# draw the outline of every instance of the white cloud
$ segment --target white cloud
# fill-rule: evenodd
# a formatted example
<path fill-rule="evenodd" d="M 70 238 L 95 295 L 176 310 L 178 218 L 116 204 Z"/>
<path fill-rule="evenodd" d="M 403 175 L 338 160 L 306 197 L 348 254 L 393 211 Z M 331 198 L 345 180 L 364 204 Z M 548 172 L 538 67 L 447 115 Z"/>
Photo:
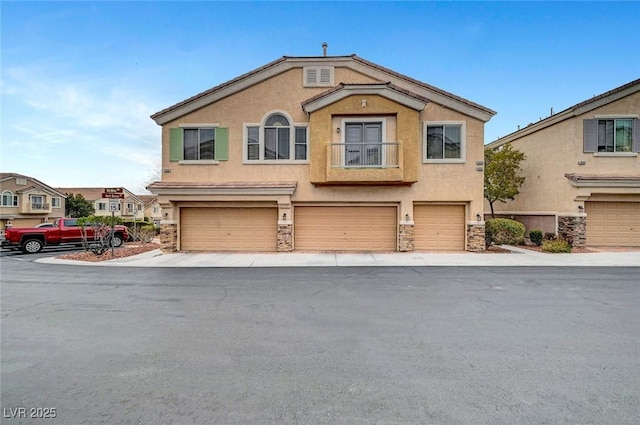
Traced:
<path fill-rule="evenodd" d="M 138 190 L 144 186 L 144 179 L 155 165 L 160 154 L 160 129 L 148 116 L 157 109 L 134 87 L 126 86 L 116 78 L 93 79 L 50 75 L 43 69 L 13 67 L 4 71 L 2 83 L 2 156 L 11 160 L 3 160 L 2 171 L 13 171 L 31 175 L 43 181 L 66 181 L 65 185 L 82 186 L 91 186 L 106 180 L 110 186 L 136 186 L 129 190 Z"/>

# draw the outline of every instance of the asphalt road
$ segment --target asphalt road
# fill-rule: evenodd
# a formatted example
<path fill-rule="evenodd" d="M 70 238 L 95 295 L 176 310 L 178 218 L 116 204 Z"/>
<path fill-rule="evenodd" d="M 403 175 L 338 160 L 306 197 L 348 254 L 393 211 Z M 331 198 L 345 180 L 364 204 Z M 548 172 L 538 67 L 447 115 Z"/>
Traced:
<path fill-rule="evenodd" d="M 385 268 L 155 269 L 80 267 L 33 263 L 34 255 L 1 257 L 1 424 L 519 424 L 640 424 L 640 281 L 638 268 L 437 268 Z M 56 416 L 46 420 L 30 416 Z"/>

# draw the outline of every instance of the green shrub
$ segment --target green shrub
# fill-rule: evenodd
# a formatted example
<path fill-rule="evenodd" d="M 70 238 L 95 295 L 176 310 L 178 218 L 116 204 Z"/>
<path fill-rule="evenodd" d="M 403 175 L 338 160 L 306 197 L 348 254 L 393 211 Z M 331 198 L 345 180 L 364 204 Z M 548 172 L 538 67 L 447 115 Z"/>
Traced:
<path fill-rule="evenodd" d="M 551 240 L 544 240 L 541 247 L 542 251 L 552 253 L 570 253 L 572 248 L 570 244 L 565 240 L 561 238 L 555 238 Z"/>
<path fill-rule="evenodd" d="M 529 233 L 529 237 L 532 243 L 536 245 L 537 246 L 541 246 L 543 239 L 543 234 L 541 230 L 540 230 L 534 229 L 536 230 L 531 230 Z"/>
<path fill-rule="evenodd" d="M 495 243 L 500 245 L 504 244 L 509 245 L 515 245 L 524 243 L 525 231 L 525 226 L 520 222 L 513 220 L 501 218 L 497 218 L 495 219 L 491 219 L 486 222 L 485 234 L 488 246 Z"/>

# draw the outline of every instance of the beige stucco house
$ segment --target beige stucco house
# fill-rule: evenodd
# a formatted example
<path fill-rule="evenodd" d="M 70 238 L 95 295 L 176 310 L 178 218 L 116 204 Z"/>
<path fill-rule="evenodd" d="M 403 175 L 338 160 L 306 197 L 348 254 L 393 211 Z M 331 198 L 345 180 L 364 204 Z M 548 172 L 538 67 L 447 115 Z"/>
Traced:
<path fill-rule="evenodd" d="M 572 240 L 575 246 L 640 246 L 640 86 L 639 79 L 587 100 L 490 143 L 488 147 L 498 149 L 507 142 L 527 155 L 523 165 L 523 174 L 526 178 L 520 193 L 513 202 L 493 204 L 498 215 L 514 218 L 524 223 L 528 230 L 539 229 L 548 232 L 556 232 Z"/>
<path fill-rule="evenodd" d="M 4 230 L 7 227 L 31 227 L 41 223 L 52 222 L 59 218 L 64 216 L 66 196 L 61 192 L 32 177 L 14 173 L 0 173 L 0 229 Z"/>
<path fill-rule="evenodd" d="M 137 195 L 137 197 L 143 201 L 144 205 L 144 217 L 148 219 L 148 221 L 153 223 L 159 225 L 162 218 L 162 210 L 158 201 L 158 195 Z"/>
<path fill-rule="evenodd" d="M 162 127 L 162 180 L 148 185 L 162 206 L 161 239 L 164 251 L 343 251 L 484 250 L 483 175 L 484 124 L 496 113 L 490 109 L 350 54 L 350 56 L 284 57 L 153 114 L 151 118 Z"/>
<path fill-rule="evenodd" d="M 58 191 L 68 194 L 81 195 L 93 205 L 95 211 L 94 215 L 99 216 L 109 216 L 113 213 L 110 210 L 110 199 L 102 198 L 105 188 L 101 187 L 74 187 L 70 188 L 57 188 Z M 118 203 L 117 211 L 114 211 L 114 216 L 127 220 L 133 220 L 135 219 L 142 220 L 144 216 L 144 203 L 141 199 L 126 188 L 121 188 L 124 195 L 124 199 L 114 199 L 113 201 Z"/>

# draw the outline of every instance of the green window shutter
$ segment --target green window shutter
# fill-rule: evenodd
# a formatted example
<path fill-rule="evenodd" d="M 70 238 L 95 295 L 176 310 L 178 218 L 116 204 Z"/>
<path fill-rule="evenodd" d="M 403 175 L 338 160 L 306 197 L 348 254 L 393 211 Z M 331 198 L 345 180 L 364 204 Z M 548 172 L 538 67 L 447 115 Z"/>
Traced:
<path fill-rule="evenodd" d="M 216 128 L 215 141 L 215 160 L 226 161 L 229 159 L 228 133 L 228 128 L 218 127 L 220 128 Z"/>
<path fill-rule="evenodd" d="M 169 128 L 170 133 L 169 150 L 170 161 L 178 161 L 183 160 L 184 156 L 183 147 L 183 132 L 182 128 Z"/>

